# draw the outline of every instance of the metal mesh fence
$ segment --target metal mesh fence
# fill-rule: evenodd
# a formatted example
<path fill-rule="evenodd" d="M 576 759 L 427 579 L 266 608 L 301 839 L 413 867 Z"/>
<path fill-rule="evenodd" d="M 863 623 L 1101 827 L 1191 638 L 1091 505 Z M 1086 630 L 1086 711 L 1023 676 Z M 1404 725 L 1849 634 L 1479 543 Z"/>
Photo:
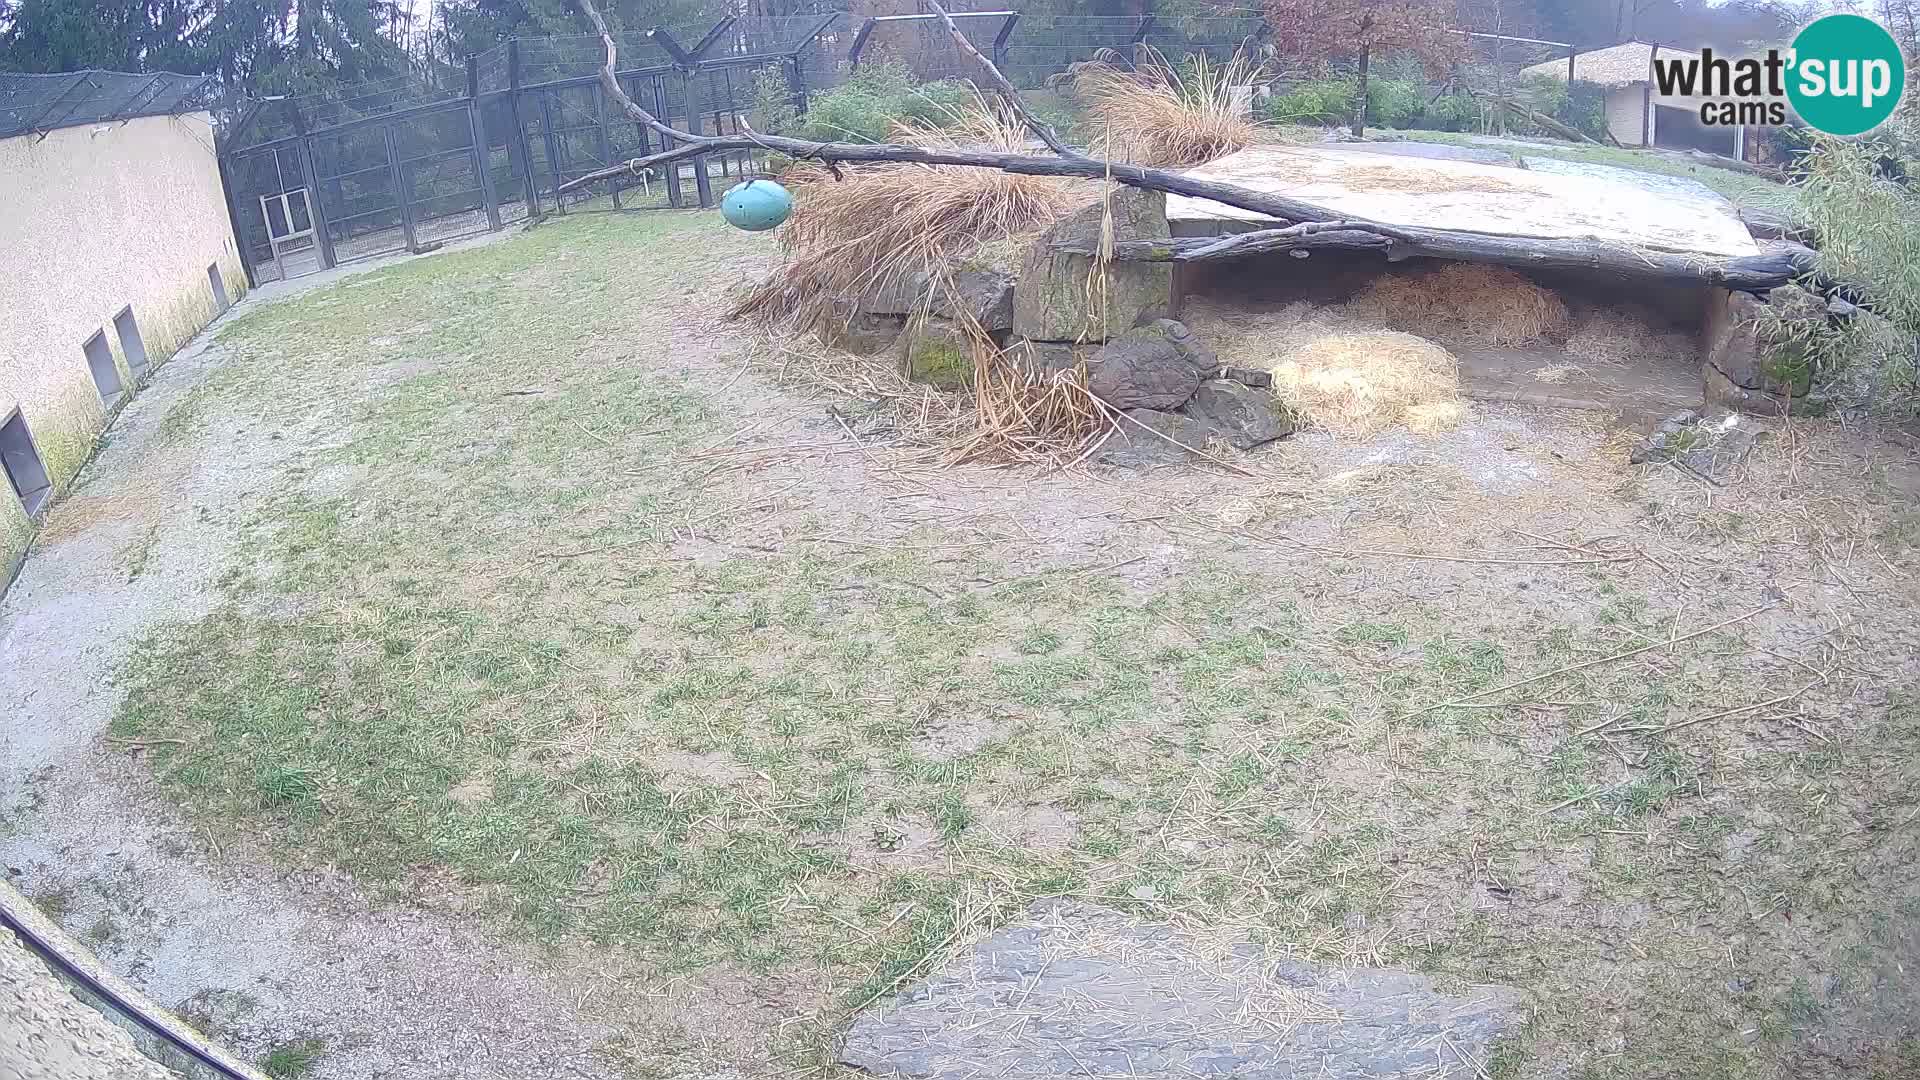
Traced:
<path fill-rule="evenodd" d="M 0 73 L 0 138 L 73 126 L 212 108 L 213 77 L 165 73 L 139 74 L 89 70 L 51 75 Z"/>

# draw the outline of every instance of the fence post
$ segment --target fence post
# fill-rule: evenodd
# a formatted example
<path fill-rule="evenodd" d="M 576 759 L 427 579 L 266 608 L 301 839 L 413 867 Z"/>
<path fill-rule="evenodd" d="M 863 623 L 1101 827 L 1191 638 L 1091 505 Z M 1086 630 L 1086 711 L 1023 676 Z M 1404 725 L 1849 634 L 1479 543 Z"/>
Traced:
<path fill-rule="evenodd" d="M 796 116 L 804 116 L 808 107 L 807 87 L 801 52 L 797 51 L 787 58 L 787 78 L 791 98 L 795 102 Z"/>
<path fill-rule="evenodd" d="M 502 228 L 498 196 L 490 170 L 490 145 L 485 134 L 485 127 L 480 105 L 477 57 L 469 56 L 466 60 L 468 113 L 476 175 L 482 195 L 490 231 L 498 231 Z"/>
<path fill-rule="evenodd" d="M 388 159 L 390 177 L 398 201 L 403 232 L 407 248 L 410 252 L 417 252 L 418 246 L 405 172 L 396 144 L 392 125 L 382 125 L 383 139 Z"/>
<path fill-rule="evenodd" d="M 308 199 L 308 207 L 324 269 L 336 265 L 336 258 L 325 207 L 325 191 L 321 188 L 311 144 L 312 138 L 308 133 L 304 117 L 290 99 L 286 104 L 295 130 L 301 170 L 305 176 L 308 189 L 312 197 Z"/>
<path fill-rule="evenodd" d="M 534 176 L 529 143 L 527 139 L 520 104 L 520 93 L 522 76 L 520 42 L 517 37 L 507 42 L 509 83 L 507 98 L 513 130 L 509 145 L 510 160 L 517 149 L 521 167 L 528 220 L 537 221 L 541 216 L 536 180 Z"/>
<path fill-rule="evenodd" d="M 687 115 L 687 133 L 697 136 L 702 134 L 700 81 L 697 68 L 683 73 L 683 98 Z M 698 204 L 703 209 L 713 205 L 710 177 L 707 172 L 707 163 L 704 155 L 698 154 L 692 157 Z"/>
<path fill-rule="evenodd" d="M 606 90 L 602 84 L 594 82 L 596 101 L 598 144 L 599 154 L 603 168 L 613 165 L 611 144 L 608 126 Z M 608 183 L 614 210 L 622 209 L 621 186 L 619 179 L 615 178 Z"/>
<path fill-rule="evenodd" d="M 669 206 L 676 208 L 684 207 L 684 198 L 681 186 L 681 167 L 678 161 L 667 164 L 667 187 Z M 653 79 L 655 110 L 653 115 L 664 120 L 670 125 L 672 117 L 667 109 L 666 92 L 666 75 L 655 75 Z M 677 144 L 677 140 L 673 140 L 663 134 L 660 138 L 661 151 L 673 149 Z"/>
<path fill-rule="evenodd" d="M 540 95 L 540 109 L 543 132 L 543 140 L 548 168 L 553 181 L 554 193 L 554 205 L 556 212 L 564 216 L 566 212 L 559 188 L 564 181 L 559 145 L 555 135 L 550 90 L 541 90 Z"/>
<path fill-rule="evenodd" d="M 992 56 L 995 66 L 1004 71 L 1006 67 L 1006 59 L 1005 55 L 1008 42 L 1020 17 L 1020 13 L 1016 11 L 1008 15 L 992 43 Z"/>
<path fill-rule="evenodd" d="M 1576 78 L 1575 71 L 1575 66 L 1577 51 L 1575 47 L 1569 45 L 1569 50 L 1567 59 L 1568 65 L 1568 75 L 1569 91 L 1571 92 L 1572 85 Z"/>

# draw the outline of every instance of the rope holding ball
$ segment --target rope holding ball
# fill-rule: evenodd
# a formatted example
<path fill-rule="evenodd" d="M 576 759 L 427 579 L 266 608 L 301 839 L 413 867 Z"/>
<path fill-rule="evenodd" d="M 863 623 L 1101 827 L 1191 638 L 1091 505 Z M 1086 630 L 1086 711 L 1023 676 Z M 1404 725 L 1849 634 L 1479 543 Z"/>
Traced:
<path fill-rule="evenodd" d="M 721 211 L 726 221 L 736 227 L 749 232 L 759 232 L 773 229 L 787 219 L 792 210 L 792 196 L 782 185 L 768 179 L 754 179 L 736 185 L 725 192 L 721 201 Z"/>

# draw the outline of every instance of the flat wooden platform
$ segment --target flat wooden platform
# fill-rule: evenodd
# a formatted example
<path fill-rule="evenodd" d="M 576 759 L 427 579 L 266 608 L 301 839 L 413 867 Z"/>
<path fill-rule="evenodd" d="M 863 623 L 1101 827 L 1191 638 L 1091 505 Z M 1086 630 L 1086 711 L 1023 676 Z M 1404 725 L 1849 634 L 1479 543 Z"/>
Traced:
<path fill-rule="evenodd" d="M 1290 196 L 1383 223 L 1498 234 L 1599 239 L 1666 250 L 1727 257 L 1752 256 L 1762 253 L 1730 205 L 1723 200 L 1651 190 L 1643 186 L 1598 177 L 1565 175 L 1479 162 L 1378 154 L 1335 147 L 1255 146 L 1188 171 L 1191 175 Z M 1205 200 L 1169 195 L 1166 209 L 1175 236 L 1213 235 L 1244 231 L 1266 223 L 1258 214 Z"/>

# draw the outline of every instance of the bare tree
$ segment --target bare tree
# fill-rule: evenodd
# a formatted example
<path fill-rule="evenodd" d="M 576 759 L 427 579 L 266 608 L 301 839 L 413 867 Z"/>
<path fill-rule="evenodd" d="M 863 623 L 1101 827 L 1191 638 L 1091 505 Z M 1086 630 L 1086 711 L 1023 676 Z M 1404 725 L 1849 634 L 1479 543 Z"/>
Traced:
<path fill-rule="evenodd" d="M 1437 76 L 1465 56 L 1464 38 L 1454 32 L 1452 6 L 1443 0 L 1267 0 L 1267 18 L 1274 31 L 1273 44 L 1278 52 L 1309 60 L 1324 58 L 1354 58 L 1357 82 L 1351 129 L 1355 137 L 1364 136 L 1371 62 L 1375 56 L 1389 50 L 1403 50 L 1414 55 Z"/>

